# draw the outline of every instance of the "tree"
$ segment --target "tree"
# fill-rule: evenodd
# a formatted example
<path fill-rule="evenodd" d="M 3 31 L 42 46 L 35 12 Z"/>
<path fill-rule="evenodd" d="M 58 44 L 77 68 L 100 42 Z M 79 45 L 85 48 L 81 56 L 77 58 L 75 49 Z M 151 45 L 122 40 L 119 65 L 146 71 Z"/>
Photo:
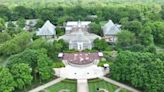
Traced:
<path fill-rule="evenodd" d="M 53 43 L 55 51 L 60 52 L 66 50 L 68 50 L 68 43 L 67 43 L 63 40 L 57 40 L 59 41 L 54 41 Z"/>
<path fill-rule="evenodd" d="M 93 48 L 97 50 L 102 51 L 107 50 L 105 49 L 109 48 L 109 46 L 107 42 L 103 39 L 95 39 L 93 43 L 94 43 L 94 47 Z"/>
<path fill-rule="evenodd" d="M 128 15 L 128 17 L 130 21 L 136 20 L 140 20 L 141 18 L 141 13 L 139 9 L 137 8 L 132 7 L 128 7 L 126 8 Z M 138 26 L 140 26 L 139 24 Z"/>
<path fill-rule="evenodd" d="M 148 46 L 153 45 L 154 41 L 153 40 L 153 35 L 151 34 L 152 32 L 151 28 L 149 26 L 145 26 L 139 36 L 140 42 L 142 45 Z"/>
<path fill-rule="evenodd" d="M 1 32 L 0 35 L 0 44 L 1 44 L 11 39 L 11 37 L 8 33 L 4 32 Z"/>
<path fill-rule="evenodd" d="M 16 6 L 13 11 L 13 16 L 11 17 L 15 20 L 19 19 L 20 18 L 28 19 L 32 18 L 36 18 L 36 12 L 31 8 L 27 8 L 23 6 Z"/>
<path fill-rule="evenodd" d="M 48 20 L 52 21 L 52 23 L 56 23 L 57 22 L 57 18 L 53 16 L 55 15 L 53 14 L 56 14 L 53 9 L 49 8 L 46 8 L 42 9 L 39 13 L 39 18 L 45 21 Z"/>
<path fill-rule="evenodd" d="M 116 41 L 117 45 L 117 46 L 125 48 L 127 48 L 133 44 L 135 43 L 135 37 L 134 33 L 131 32 L 126 30 L 123 30 L 117 34 L 117 43 Z"/>
<path fill-rule="evenodd" d="M 68 20 L 69 16 L 65 16 L 58 18 L 57 24 L 62 26 L 64 22 L 66 22 Z"/>
<path fill-rule="evenodd" d="M 21 53 L 11 56 L 8 61 L 10 62 L 7 63 L 7 67 L 12 68 L 12 66 L 14 66 L 16 64 L 25 63 L 23 64 L 28 64 L 32 70 L 32 75 L 34 79 L 34 81 L 39 80 L 43 81 L 47 80 L 51 78 L 53 74 L 51 64 L 52 66 L 52 63 L 48 56 L 47 57 L 47 53 L 46 49 L 41 49 L 35 50 L 31 49 L 27 49 Z"/>
<path fill-rule="evenodd" d="M 68 50 L 69 48 L 69 44 L 63 40 L 61 39 L 57 41 L 59 42 L 58 43 L 62 45 L 62 47 L 60 51 Z M 55 45 L 55 44 L 54 43 L 54 45 Z"/>
<path fill-rule="evenodd" d="M 16 25 L 11 21 L 9 21 L 7 25 L 6 32 L 10 34 L 10 36 L 13 36 L 21 32 L 23 30 L 18 27 L 16 27 Z"/>
<path fill-rule="evenodd" d="M 17 25 L 21 28 L 24 28 L 25 26 L 25 22 L 27 21 L 23 18 L 19 18 L 17 21 Z"/>
<path fill-rule="evenodd" d="M 141 31 L 142 27 L 142 23 L 136 20 L 133 21 L 130 21 L 125 23 L 127 24 L 123 25 L 123 28 L 128 30 L 134 33 L 135 33 L 136 36 L 138 36 Z"/>
<path fill-rule="evenodd" d="M 52 65 L 49 58 L 44 54 L 40 53 L 38 57 L 38 62 L 37 60 L 39 74 L 40 80 L 43 81 L 47 80 L 51 78 L 52 78 L 53 74 L 52 67 Z"/>
<path fill-rule="evenodd" d="M 16 84 L 16 87 L 20 89 L 22 89 L 26 87 L 24 86 L 30 85 L 32 81 L 33 78 L 31 74 L 32 70 L 29 66 L 28 64 L 20 63 L 18 64 L 16 64 L 12 65 L 11 70 L 10 68 L 11 73 L 13 76 L 14 80 Z"/>
<path fill-rule="evenodd" d="M 37 49 L 44 48 L 45 44 L 47 43 L 45 39 L 40 38 L 35 40 L 34 40 L 30 46 L 28 47 L 32 49 Z"/>
<path fill-rule="evenodd" d="M 35 24 L 36 28 L 41 28 L 43 26 L 44 22 L 42 19 L 38 19 L 37 22 L 36 26 Z"/>
<path fill-rule="evenodd" d="M 14 38 L 8 41 L 7 41 L 0 45 L 0 54 L 5 55 L 9 55 L 17 53 L 24 50 L 31 41 L 31 34 L 27 32 L 24 32 L 17 34 Z"/>
<path fill-rule="evenodd" d="M 3 5 L 1 5 L 0 8 L 0 17 L 7 21 L 10 20 L 11 16 L 11 10 L 7 7 Z"/>
<path fill-rule="evenodd" d="M 57 26 L 56 31 L 57 36 L 61 36 L 65 34 L 65 33 L 64 29 L 58 27 Z"/>
<path fill-rule="evenodd" d="M 163 32 L 164 28 L 164 25 L 163 27 L 164 23 L 164 22 L 154 22 L 154 28 L 152 28 L 152 32 L 154 39 L 154 43 L 159 44 L 164 44 L 164 39 L 163 41 L 164 37 L 164 30 Z"/>
<path fill-rule="evenodd" d="M 12 92 L 15 88 L 15 83 L 12 75 L 9 71 L 9 69 L 4 67 L 0 67 L 0 92 Z"/>
<path fill-rule="evenodd" d="M 129 22 L 128 19 L 129 21 L 128 17 L 123 17 L 125 18 L 120 19 L 119 23 L 121 23 L 121 25 L 125 25 Z"/>
<path fill-rule="evenodd" d="M 98 24 L 94 22 L 93 22 L 89 25 L 90 29 L 90 32 L 93 33 L 97 34 L 98 35 L 102 35 L 102 32 L 100 24 Z"/>
<path fill-rule="evenodd" d="M 119 53 L 116 59 L 116 62 L 111 66 L 111 70 L 112 78 L 113 78 L 119 81 L 125 82 L 128 84 L 130 84 L 135 87 L 140 88 L 145 90 L 143 91 L 150 92 L 163 92 L 163 90 L 162 88 L 164 87 L 163 83 L 164 81 L 163 79 L 164 69 L 163 65 L 164 63 L 162 59 L 163 57 L 158 58 L 159 56 L 155 54 L 151 53 L 132 52 L 129 51 L 124 51 Z"/>
<path fill-rule="evenodd" d="M 1 17 L 0 19 L 0 32 L 2 32 L 5 28 L 5 22 Z"/>
<path fill-rule="evenodd" d="M 37 80 L 37 72 L 38 74 L 37 61 L 38 59 L 37 58 L 38 54 L 36 50 L 26 49 L 26 50 L 18 54 L 10 56 L 8 61 L 10 62 L 7 63 L 7 67 L 10 68 L 14 65 L 17 64 L 21 63 L 28 64 L 32 69 L 32 75 L 35 81 Z"/>

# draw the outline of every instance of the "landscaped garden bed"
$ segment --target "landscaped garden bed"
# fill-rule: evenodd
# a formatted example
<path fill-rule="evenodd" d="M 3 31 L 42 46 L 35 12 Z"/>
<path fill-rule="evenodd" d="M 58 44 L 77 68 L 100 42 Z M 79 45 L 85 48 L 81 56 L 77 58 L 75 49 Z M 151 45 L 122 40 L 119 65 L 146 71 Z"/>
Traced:
<path fill-rule="evenodd" d="M 66 90 L 68 90 L 68 92 L 76 92 L 77 91 L 77 87 L 76 87 L 77 83 L 76 80 L 63 80 L 63 81 L 61 81 L 60 83 L 58 83 L 46 89 L 47 91 L 49 91 L 49 92 L 60 92 L 61 91 L 61 92 L 65 92 Z M 64 90 L 65 90 L 65 91 Z"/>
<path fill-rule="evenodd" d="M 101 79 L 95 79 L 91 80 L 88 80 L 89 92 L 107 92 L 105 91 L 110 92 L 115 92 L 115 89 L 116 91 L 119 87 L 105 81 Z M 125 89 L 122 89 L 118 92 L 130 92 Z"/>

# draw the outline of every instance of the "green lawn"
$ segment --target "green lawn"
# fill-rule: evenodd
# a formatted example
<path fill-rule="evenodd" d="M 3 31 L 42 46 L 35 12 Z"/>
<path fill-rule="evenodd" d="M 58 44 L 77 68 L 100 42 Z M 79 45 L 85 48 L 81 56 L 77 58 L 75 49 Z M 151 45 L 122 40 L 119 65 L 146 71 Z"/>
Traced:
<path fill-rule="evenodd" d="M 47 90 L 50 92 L 58 92 L 63 89 L 67 89 L 71 91 L 69 92 L 76 92 L 77 90 L 77 85 L 76 87 L 77 83 L 75 80 L 65 80 L 52 86 L 46 89 Z"/>
<path fill-rule="evenodd" d="M 102 88 L 108 90 L 110 92 L 115 92 L 115 90 L 119 88 L 120 87 L 118 87 L 103 80 L 99 79 L 93 79 L 95 80 L 91 80 L 87 81 L 89 82 L 89 92 L 96 92 L 97 87 L 98 88 Z M 123 89 L 119 92 L 130 92 L 125 89 Z"/>

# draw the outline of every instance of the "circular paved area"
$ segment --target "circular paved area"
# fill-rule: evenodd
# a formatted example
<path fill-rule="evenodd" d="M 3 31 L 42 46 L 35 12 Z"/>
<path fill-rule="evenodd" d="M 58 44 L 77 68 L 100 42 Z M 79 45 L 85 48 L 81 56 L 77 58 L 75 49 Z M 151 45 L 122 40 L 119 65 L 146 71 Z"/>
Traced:
<path fill-rule="evenodd" d="M 54 69 L 55 71 L 55 75 L 59 77 L 71 79 L 91 79 L 104 76 L 104 69 L 101 67 L 96 66 L 98 65 L 92 65 L 85 67 L 76 67 L 69 65 L 65 66 L 67 67 L 62 68 L 58 68 Z"/>

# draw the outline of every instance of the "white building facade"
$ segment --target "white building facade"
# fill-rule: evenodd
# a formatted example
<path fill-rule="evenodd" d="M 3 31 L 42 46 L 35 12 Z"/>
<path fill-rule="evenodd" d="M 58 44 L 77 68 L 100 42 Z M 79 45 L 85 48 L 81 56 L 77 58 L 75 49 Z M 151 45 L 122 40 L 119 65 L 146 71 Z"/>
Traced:
<path fill-rule="evenodd" d="M 84 22 L 77 21 L 79 22 L 70 22 L 66 23 L 69 25 L 71 24 L 69 23 L 74 24 L 76 25 L 71 25 L 73 26 L 68 28 L 68 26 L 66 26 L 66 30 L 65 31 L 66 31 L 65 35 L 59 37 L 58 40 L 62 39 L 67 42 L 69 43 L 69 49 L 73 49 L 81 51 L 87 49 L 92 49 L 93 45 L 93 41 L 97 38 L 101 39 L 101 37 L 99 36 L 88 32 L 88 28 L 90 23 L 88 21 L 86 22 L 82 21 Z M 71 28 L 70 30 L 67 30 L 68 29 Z"/>

